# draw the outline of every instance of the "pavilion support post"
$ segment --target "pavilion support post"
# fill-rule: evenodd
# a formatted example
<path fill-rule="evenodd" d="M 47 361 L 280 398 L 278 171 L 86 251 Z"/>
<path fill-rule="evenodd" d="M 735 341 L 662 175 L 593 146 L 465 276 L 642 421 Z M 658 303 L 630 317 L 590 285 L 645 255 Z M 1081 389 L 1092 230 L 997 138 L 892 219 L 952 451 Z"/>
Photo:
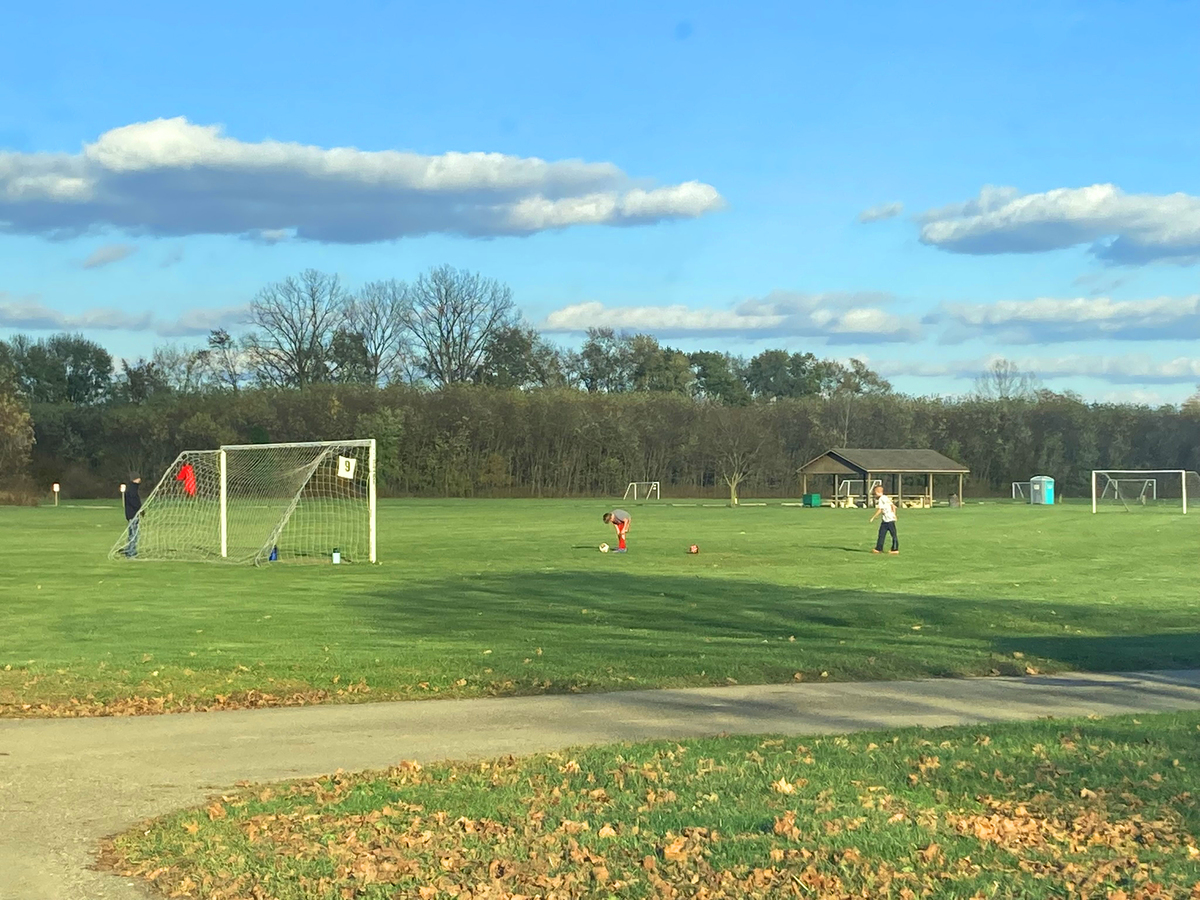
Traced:
<path fill-rule="evenodd" d="M 934 477 L 933 473 L 929 473 L 927 483 L 927 507 L 932 509 L 934 502 Z"/>
<path fill-rule="evenodd" d="M 959 501 L 960 509 L 964 503 L 963 488 L 963 475 L 960 473 L 958 477 L 959 485 L 958 497 Z"/>
<path fill-rule="evenodd" d="M 808 495 L 808 477 L 807 473 L 802 473 L 802 495 Z"/>
<path fill-rule="evenodd" d="M 897 505 L 902 506 L 903 497 L 902 492 L 902 474 L 898 473 L 896 474 L 897 498 Z"/>

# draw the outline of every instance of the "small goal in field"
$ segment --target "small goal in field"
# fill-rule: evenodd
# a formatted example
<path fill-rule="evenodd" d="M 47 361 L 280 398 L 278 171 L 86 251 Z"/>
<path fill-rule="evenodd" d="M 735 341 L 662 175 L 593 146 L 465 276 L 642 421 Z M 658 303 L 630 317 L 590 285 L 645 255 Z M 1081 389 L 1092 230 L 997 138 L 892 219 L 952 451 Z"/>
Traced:
<path fill-rule="evenodd" d="M 1012 482 L 1012 500 L 1019 501 L 1026 503 L 1030 503 L 1032 499 L 1032 482 L 1028 481 L 1022 481 L 1018 482 Z"/>
<path fill-rule="evenodd" d="M 644 481 L 640 482 L 630 482 L 627 487 L 623 496 L 622 500 L 657 500 L 661 499 L 660 487 L 660 482 L 656 481 Z"/>
<path fill-rule="evenodd" d="M 1145 509 L 1156 509 L 1187 514 L 1190 504 L 1194 506 L 1200 497 L 1200 474 L 1187 470 L 1093 470 L 1092 475 L 1092 513 L 1113 509 L 1130 512 Z"/>

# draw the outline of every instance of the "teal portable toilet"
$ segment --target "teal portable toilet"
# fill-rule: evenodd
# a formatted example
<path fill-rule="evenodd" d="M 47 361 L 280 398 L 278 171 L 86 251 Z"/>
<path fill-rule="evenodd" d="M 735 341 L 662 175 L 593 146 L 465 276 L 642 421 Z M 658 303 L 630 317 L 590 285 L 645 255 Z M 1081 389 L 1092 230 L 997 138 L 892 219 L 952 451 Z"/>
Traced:
<path fill-rule="evenodd" d="M 1054 478 L 1047 476 L 1036 476 L 1030 479 L 1030 503 L 1034 505 L 1053 505 L 1055 501 L 1054 494 Z"/>

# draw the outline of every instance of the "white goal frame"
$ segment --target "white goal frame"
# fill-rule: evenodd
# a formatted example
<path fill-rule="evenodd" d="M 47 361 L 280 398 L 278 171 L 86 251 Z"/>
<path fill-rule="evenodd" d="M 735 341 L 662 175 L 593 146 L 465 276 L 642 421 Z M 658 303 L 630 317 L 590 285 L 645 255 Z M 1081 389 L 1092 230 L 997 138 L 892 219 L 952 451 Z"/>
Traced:
<path fill-rule="evenodd" d="M 1015 501 L 1020 499 L 1027 503 L 1032 503 L 1032 481 L 1014 481 L 1012 484 L 1012 499 Z"/>
<path fill-rule="evenodd" d="M 330 442 L 326 441 L 294 442 L 259 444 L 222 445 L 219 449 L 218 463 L 220 475 L 220 550 L 222 559 L 228 558 L 228 495 L 226 458 L 228 451 L 250 451 L 271 449 L 314 448 L 326 447 L 332 449 L 347 447 L 364 447 L 368 449 L 368 523 L 369 563 L 377 563 L 377 485 L 376 481 L 377 455 L 376 440 L 368 439 Z M 290 503 L 272 539 L 276 537 L 296 509 L 301 497 L 297 494 Z"/>
<path fill-rule="evenodd" d="M 870 498 L 876 485 L 882 485 L 882 479 L 872 479 L 869 484 L 866 479 L 843 479 L 835 482 L 835 498 L 844 500 L 859 497 Z M 864 489 L 860 494 L 851 490 L 853 485 L 863 485 Z"/>
<path fill-rule="evenodd" d="M 239 452 L 260 452 L 274 450 L 323 450 L 303 465 L 304 478 L 269 533 L 263 533 L 261 548 L 253 560 L 255 565 L 275 558 L 267 549 L 274 546 L 300 504 L 304 490 L 318 468 L 331 453 L 350 448 L 367 450 L 366 499 L 368 558 L 370 563 L 378 562 L 377 541 L 377 448 L 375 438 L 343 441 L 320 441 L 222 445 L 216 450 L 184 451 L 178 455 L 146 498 L 136 518 L 140 521 L 143 511 L 149 508 L 160 493 L 169 493 L 177 479 L 173 476 L 183 465 L 206 458 L 211 459 L 216 469 L 219 486 L 216 499 L 218 505 L 216 533 L 212 535 L 212 556 L 224 561 L 230 560 L 229 533 L 229 454 Z M 125 536 L 112 547 L 108 557 L 115 559 L 122 556 L 129 536 Z M 233 562 L 250 560 L 239 558 Z"/>
<path fill-rule="evenodd" d="M 627 500 L 631 499 L 635 501 L 652 499 L 657 500 L 661 499 L 660 481 L 643 481 L 641 482 L 630 482 L 627 487 L 622 499 Z"/>
<path fill-rule="evenodd" d="M 1115 484 L 1119 486 L 1120 482 L 1144 482 L 1140 497 L 1145 500 L 1147 487 L 1151 490 L 1150 500 L 1158 500 L 1158 480 L 1166 478 L 1179 477 L 1182 514 L 1188 514 L 1188 476 L 1196 473 L 1182 469 L 1173 469 L 1111 470 L 1092 470 L 1091 476 L 1092 498 L 1092 512 L 1097 514 L 1099 500 L 1103 499 L 1108 486 Z M 1102 475 L 1105 483 L 1098 489 L 1098 484 Z M 1118 492 L 1116 499 L 1123 501 Z"/>

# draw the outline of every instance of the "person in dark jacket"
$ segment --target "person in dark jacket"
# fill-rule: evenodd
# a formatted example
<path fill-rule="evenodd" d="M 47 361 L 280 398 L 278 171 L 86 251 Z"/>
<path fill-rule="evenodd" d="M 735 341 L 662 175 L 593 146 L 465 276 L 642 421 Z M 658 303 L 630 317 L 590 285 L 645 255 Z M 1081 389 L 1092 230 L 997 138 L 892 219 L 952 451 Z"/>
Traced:
<path fill-rule="evenodd" d="M 140 475 L 132 474 L 124 492 L 124 510 L 128 525 L 128 538 L 125 550 L 125 555 L 130 558 L 136 557 L 139 527 L 138 514 L 142 506 L 139 491 L 141 480 Z"/>

